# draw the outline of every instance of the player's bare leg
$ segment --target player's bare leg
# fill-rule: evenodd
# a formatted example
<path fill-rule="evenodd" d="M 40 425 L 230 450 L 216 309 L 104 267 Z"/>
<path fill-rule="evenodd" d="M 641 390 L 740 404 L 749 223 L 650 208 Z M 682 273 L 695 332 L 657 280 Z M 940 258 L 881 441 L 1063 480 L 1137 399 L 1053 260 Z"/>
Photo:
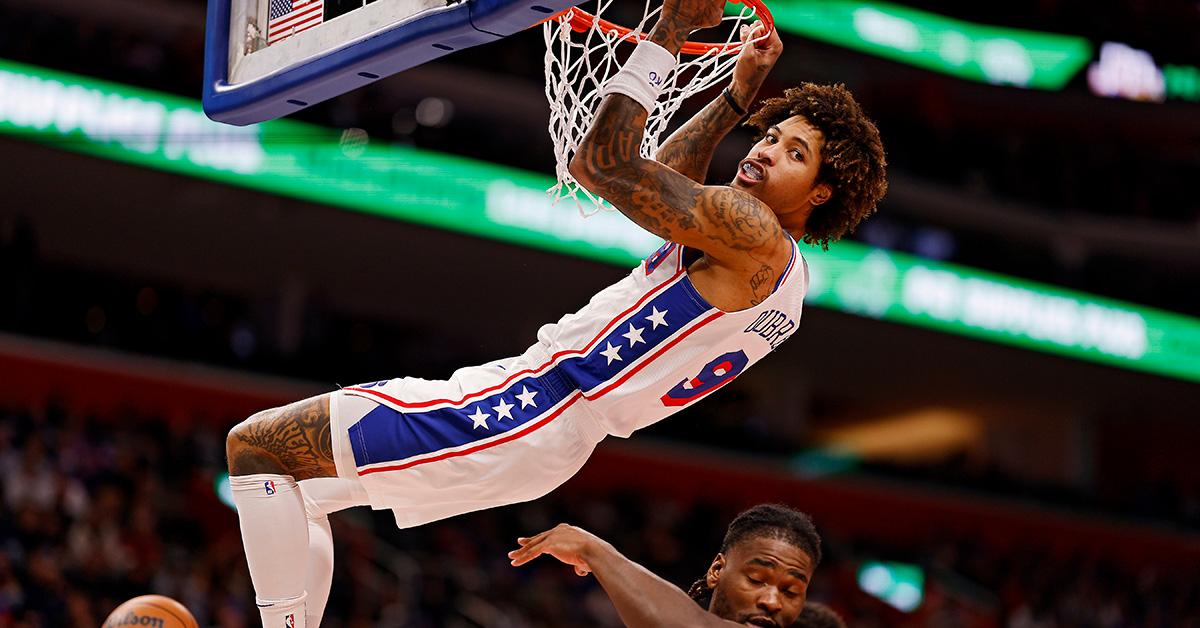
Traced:
<path fill-rule="evenodd" d="M 349 488 L 352 483 L 337 478 L 332 444 L 329 395 L 324 395 L 258 413 L 232 428 L 227 439 L 227 453 L 233 497 L 239 513 L 243 541 L 263 625 L 274 628 L 315 628 L 320 620 L 332 575 L 332 539 L 326 515 L 331 511 L 361 503 L 363 495 Z"/>

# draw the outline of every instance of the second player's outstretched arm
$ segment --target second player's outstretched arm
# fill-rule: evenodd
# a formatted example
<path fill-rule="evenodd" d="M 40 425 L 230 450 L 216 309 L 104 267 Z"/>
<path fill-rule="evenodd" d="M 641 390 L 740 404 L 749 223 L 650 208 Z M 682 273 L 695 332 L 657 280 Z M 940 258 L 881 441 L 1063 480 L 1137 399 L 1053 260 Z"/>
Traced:
<path fill-rule="evenodd" d="M 573 566 L 578 575 L 594 574 L 615 606 L 623 623 L 630 628 L 720 628 L 738 626 L 733 622 L 727 621 L 705 611 L 682 590 L 619 553 L 611 544 L 579 528 L 563 524 L 533 537 L 518 539 L 521 548 L 508 553 L 514 565 L 520 566 L 545 553 Z"/>
<path fill-rule="evenodd" d="M 737 124 L 743 117 L 727 101 L 722 93 L 668 138 L 659 149 L 656 155 L 657 160 L 694 181 L 703 184 L 713 155 L 718 144 Z M 759 40 L 745 46 L 740 53 L 728 90 L 729 95 L 742 111 L 748 110 L 763 82 L 782 52 L 782 43 L 776 31 L 765 37 L 760 36 L 762 26 L 761 22 L 751 27 L 743 25 L 740 38 L 744 42 Z"/>

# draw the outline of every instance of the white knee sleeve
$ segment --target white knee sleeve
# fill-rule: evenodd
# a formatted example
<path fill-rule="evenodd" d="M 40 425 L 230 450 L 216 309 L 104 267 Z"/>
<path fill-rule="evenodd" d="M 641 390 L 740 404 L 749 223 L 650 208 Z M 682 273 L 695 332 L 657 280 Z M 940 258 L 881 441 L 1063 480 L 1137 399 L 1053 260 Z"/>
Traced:
<path fill-rule="evenodd" d="M 244 547 L 260 613 L 264 628 L 305 628 L 305 564 L 309 544 L 308 523 L 301 494 L 294 480 L 289 476 L 270 474 L 256 474 L 230 477 L 233 499 L 237 508 Z"/>
<path fill-rule="evenodd" d="M 366 493 L 359 483 L 339 478 L 316 478 L 301 481 L 299 485 L 303 498 L 308 525 L 308 557 L 305 589 L 308 593 L 307 606 L 307 628 L 319 628 L 330 590 L 334 565 L 334 549 L 331 529 L 327 514 L 343 509 L 368 503 Z"/>

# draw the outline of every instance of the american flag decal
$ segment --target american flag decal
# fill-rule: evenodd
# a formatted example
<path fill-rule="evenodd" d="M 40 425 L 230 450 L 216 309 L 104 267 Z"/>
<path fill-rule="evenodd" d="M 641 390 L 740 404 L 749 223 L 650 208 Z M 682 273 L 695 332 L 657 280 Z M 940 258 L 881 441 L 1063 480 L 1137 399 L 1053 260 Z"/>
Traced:
<path fill-rule="evenodd" d="M 267 44 L 270 45 L 322 23 L 324 14 L 324 0 L 269 0 L 267 38 Z"/>

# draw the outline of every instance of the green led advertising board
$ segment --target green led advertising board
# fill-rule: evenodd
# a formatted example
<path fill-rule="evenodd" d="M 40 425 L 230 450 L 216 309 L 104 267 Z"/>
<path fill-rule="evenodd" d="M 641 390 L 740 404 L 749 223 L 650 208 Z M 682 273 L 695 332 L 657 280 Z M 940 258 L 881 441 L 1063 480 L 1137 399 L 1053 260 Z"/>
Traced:
<path fill-rule="evenodd" d="M 0 133 L 99 157 L 348 209 L 631 267 L 659 245 L 659 240 L 613 211 L 583 218 L 571 202 L 556 204 L 543 191 L 554 182 L 551 177 L 411 147 L 372 143 L 361 137 L 284 119 L 239 128 L 209 121 L 196 101 L 0 60 Z M 821 307 L 1127 368 L 1200 382 L 1200 320 L 1190 317 L 843 241 L 828 251 L 806 249 L 811 281 L 808 302 Z"/>
<path fill-rule="evenodd" d="M 1093 56 L 1092 46 L 1086 38 L 977 24 L 885 2 L 866 2 L 858 0 L 770 0 L 769 7 L 780 30 L 973 81 L 1050 90 L 1060 90 Z"/>

